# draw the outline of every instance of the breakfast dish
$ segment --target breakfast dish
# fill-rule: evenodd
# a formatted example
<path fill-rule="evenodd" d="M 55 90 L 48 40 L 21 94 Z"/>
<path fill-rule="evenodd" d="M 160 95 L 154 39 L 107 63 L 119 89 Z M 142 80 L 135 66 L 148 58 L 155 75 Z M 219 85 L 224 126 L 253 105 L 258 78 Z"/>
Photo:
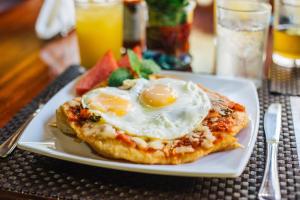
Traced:
<path fill-rule="evenodd" d="M 96 153 L 109 158 L 122 159 L 136 163 L 153 164 L 180 164 L 194 161 L 208 154 L 219 151 L 223 151 L 237 148 L 241 146 L 236 139 L 235 135 L 248 125 L 249 119 L 244 106 L 234 102 L 225 97 L 192 82 L 171 78 L 155 77 L 149 80 L 141 78 L 126 80 L 118 87 L 99 87 L 91 90 L 82 96 L 66 102 L 59 107 L 56 112 L 56 122 L 58 127 L 62 132 L 73 136 L 87 143 Z"/>
<path fill-rule="evenodd" d="M 138 164 L 124 160 L 107 158 L 93 151 L 85 142 L 81 142 L 76 138 L 63 133 L 60 129 L 48 125 L 56 121 L 55 110 L 65 103 L 77 97 L 75 88 L 80 78 L 74 80 L 60 90 L 47 102 L 43 108 L 27 127 L 18 141 L 18 148 L 45 156 L 85 165 L 89 165 L 97 167 L 126 171 L 155 174 L 180 176 L 201 177 L 238 177 L 243 171 L 248 162 L 254 147 L 257 136 L 259 124 L 259 105 L 257 92 L 255 86 L 249 81 L 230 78 L 224 78 L 185 72 L 167 71 L 161 71 L 159 74 L 176 77 L 182 80 L 194 82 L 225 96 L 232 100 L 245 106 L 249 120 L 248 126 L 234 136 L 243 148 L 237 148 L 232 150 L 215 152 L 189 163 L 177 165 L 160 165 Z"/>
<path fill-rule="evenodd" d="M 167 71 L 161 71 L 154 61 L 142 58 L 141 48 L 134 48 L 117 61 L 110 50 L 90 69 L 81 77 L 74 80 L 59 91 L 44 107 L 28 126 L 18 141 L 18 148 L 47 156 L 73 162 L 105 168 L 145 173 L 184 176 L 203 177 L 237 177 L 242 173 L 249 159 L 254 146 L 258 130 L 259 108 L 257 93 L 255 86 L 249 81 L 208 76 L 190 73 Z"/>

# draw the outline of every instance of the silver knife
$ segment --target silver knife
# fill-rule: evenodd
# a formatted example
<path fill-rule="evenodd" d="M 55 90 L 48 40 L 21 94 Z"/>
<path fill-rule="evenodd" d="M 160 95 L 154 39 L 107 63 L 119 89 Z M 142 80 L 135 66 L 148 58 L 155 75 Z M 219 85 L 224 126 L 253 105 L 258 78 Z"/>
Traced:
<path fill-rule="evenodd" d="M 267 145 L 267 156 L 264 177 L 258 194 L 259 200 L 280 200 L 281 198 L 279 181 L 278 177 L 277 160 L 277 155 L 279 139 L 281 128 L 281 113 L 282 109 L 281 104 L 275 103 L 270 105 L 264 117 L 264 126 Z"/>

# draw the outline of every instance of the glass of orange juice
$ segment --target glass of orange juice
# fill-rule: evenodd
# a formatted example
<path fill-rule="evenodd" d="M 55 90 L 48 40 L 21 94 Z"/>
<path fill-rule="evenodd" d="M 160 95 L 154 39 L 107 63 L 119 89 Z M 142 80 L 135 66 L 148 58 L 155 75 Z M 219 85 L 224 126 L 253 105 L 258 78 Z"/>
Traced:
<path fill-rule="evenodd" d="M 278 65 L 284 67 L 300 67 L 300 0 L 275 0 L 274 18 L 273 35 L 274 39 L 273 50 L 273 62 Z"/>
<path fill-rule="evenodd" d="M 118 59 L 120 56 L 120 51 L 122 46 L 123 38 L 123 4 L 122 0 L 75 0 L 76 14 L 76 30 L 77 34 L 81 60 L 81 65 L 87 68 L 89 68 L 96 64 L 97 60 L 99 60 L 108 50 L 112 50 L 114 56 Z"/>

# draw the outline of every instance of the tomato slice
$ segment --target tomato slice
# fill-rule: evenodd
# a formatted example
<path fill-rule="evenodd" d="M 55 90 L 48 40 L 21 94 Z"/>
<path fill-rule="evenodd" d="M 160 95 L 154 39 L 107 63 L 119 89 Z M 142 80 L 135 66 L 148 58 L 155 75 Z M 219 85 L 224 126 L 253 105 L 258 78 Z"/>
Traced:
<path fill-rule="evenodd" d="M 103 57 L 103 58 L 98 61 L 95 66 L 94 66 L 89 70 L 86 73 L 77 83 L 76 86 L 76 92 L 79 96 L 85 93 L 91 89 L 99 83 L 108 79 L 109 75 L 115 70 L 119 67 L 115 59 L 111 50 L 109 50 Z"/>
<path fill-rule="evenodd" d="M 118 62 L 118 66 L 120 67 L 127 68 L 131 68 L 129 58 L 127 54 L 123 56 Z M 138 46 L 137 46 L 133 48 L 133 51 L 136 53 L 140 60 L 142 59 L 142 49 Z"/>

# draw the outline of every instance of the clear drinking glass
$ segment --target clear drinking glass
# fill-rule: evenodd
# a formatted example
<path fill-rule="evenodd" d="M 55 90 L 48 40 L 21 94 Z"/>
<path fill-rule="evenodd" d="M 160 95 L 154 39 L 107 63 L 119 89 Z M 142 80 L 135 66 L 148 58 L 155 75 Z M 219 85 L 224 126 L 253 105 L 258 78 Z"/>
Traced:
<path fill-rule="evenodd" d="M 216 32 L 217 26 L 217 4 L 218 0 L 213 0 L 213 10 L 214 26 L 214 32 Z M 245 1 L 255 1 L 268 3 L 270 1 L 268 0 L 242 0 Z M 270 0 L 272 1 L 274 0 Z"/>
<path fill-rule="evenodd" d="M 261 81 L 264 77 L 263 72 L 263 68 L 266 56 L 266 45 L 271 13 L 271 6 L 267 3 L 255 1 L 231 0 L 217 0 L 217 53 L 216 57 L 217 75 L 247 78 L 253 80 L 257 87 L 261 86 Z"/>
<path fill-rule="evenodd" d="M 111 50 L 116 58 L 120 58 L 122 44 L 123 42 L 123 1 L 119 0 L 75 0 L 76 16 L 76 31 L 78 39 L 79 47 L 80 51 L 81 63 L 84 67 L 89 68 L 96 64 L 97 60 L 98 60 L 109 50 Z"/>
<path fill-rule="evenodd" d="M 275 0 L 274 19 L 274 27 L 273 31 L 274 35 L 273 56 L 273 62 L 281 66 L 285 67 L 289 67 L 300 66 L 300 0 Z"/>

